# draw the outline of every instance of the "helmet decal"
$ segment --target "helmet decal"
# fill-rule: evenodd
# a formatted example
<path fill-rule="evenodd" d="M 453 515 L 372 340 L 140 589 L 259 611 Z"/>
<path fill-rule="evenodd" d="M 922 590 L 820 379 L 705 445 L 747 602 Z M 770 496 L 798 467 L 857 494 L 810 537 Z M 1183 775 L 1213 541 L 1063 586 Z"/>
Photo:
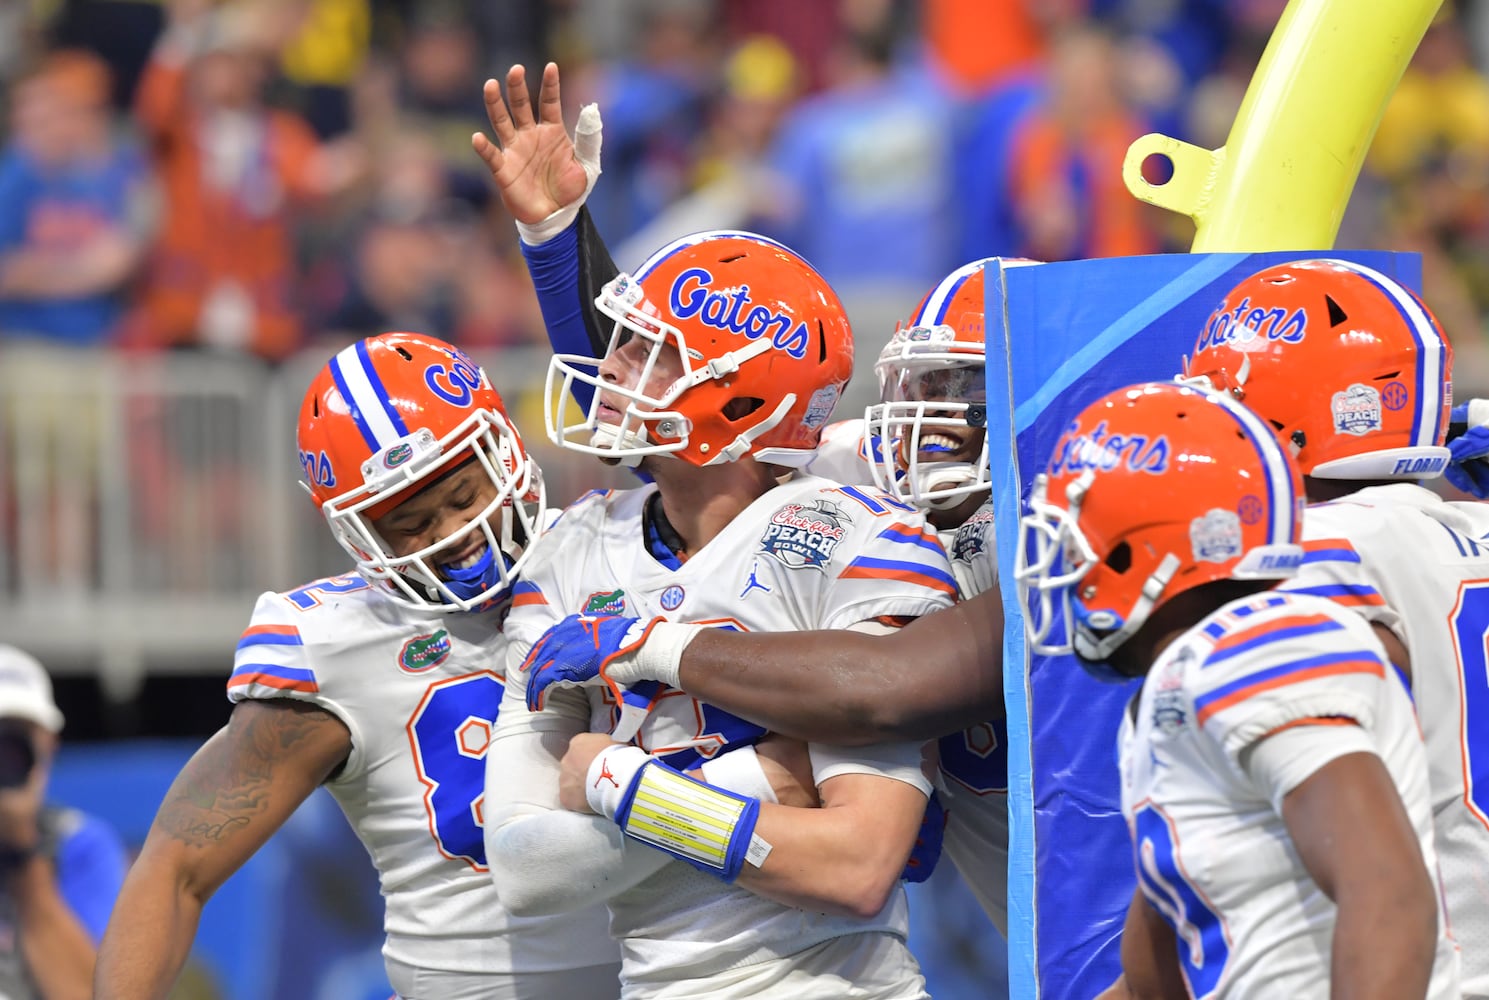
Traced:
<path fill-rule="evenodd" d="M 798 359 L 805 358 L 809 332 L 804 322 L 751 301 L 749 284 L 743 284 L 728 290 L 710 290 L 716 279 L 711 272 L 702 268 L 690 268 L 674 279 L 668 297 L 669 307 L 676 318 L 686 320 L 696 316 L 703 325 L 736 334 L 742 334 L 750 341 L 769 335 L 772 346 Z"/>

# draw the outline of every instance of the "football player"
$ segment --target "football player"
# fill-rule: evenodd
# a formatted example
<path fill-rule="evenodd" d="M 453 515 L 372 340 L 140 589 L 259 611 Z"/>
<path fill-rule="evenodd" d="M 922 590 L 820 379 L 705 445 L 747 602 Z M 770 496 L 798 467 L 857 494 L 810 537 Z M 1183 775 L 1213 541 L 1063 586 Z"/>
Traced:
<path fill-rule="evenodd" d="M 235 704 L 229 724 L 192 756 L 168 793 L 114 910 L 97 964 L 97 997 L 164 998 L 186 959 L 204 902 L 324 783 L 337 801 L 377 867 L 386 904 L 384 960 L 399 998 L 614 998 L 618 991 L 618 956 L 600 905 L 545 919 L 515 918 L 501 906 L 491 882 L 482 834 L 483 754 L 503 693 L 503 617 L 546 515 L 541 477 L 485 373 L 461 351 L 431 336 L 389 332 L 339 351 L 312 381 L 301 407 L 297 442 L 306 485 L 356 570 L 260 598 L 238 647 L 227 693 Z"/>
<path fill-rule="evenodd" d="M 987 455 L 983 309 L 984 269 L 992 260 L 972 262 L 953 271 L 930 291 L 885 345 L 876 365 L 883 401 L 868 408 L 863 419 L 829 423 L 801 472 L 837 482 L 877 485 L 903 502 L 920 507 L 951 549 L 953 570 L 963 599 L 990 590 L 997 599 Z M 582 205 L 599 172 L 600 121 L 592 106 L 582 111 L 572 142 L 563 128 L 557 68 L 550 64 L 543 73 L 537 120 L 524 99 L 508 106 L 496 81 L 487 82 L 484 94 L 499 147 L 482 135 L 473 144 L 490 168 L 503 200 L 517 220 L 523 248 L 557 353 L 571 353 L 598 336 L 602 320 L 584 302 L 597 279 L 617 272 Z M 942 799 L 953 804 L 945 830 L 946 850 L 998 928 L 1006 927 L 1006 741 L 1000 684 L 994 675 L 986 695 L 972 699 L 991 710 L 960 731 L 944 736 L 939 747 Z M 508 94 L 527 94 L 524 70 L 513 66 L 506 79 Z M 837 733 L 817 727 L 809 717 L 793 735 L 837 739 Z M 575 383 L 575 396 L 586 399 L 589 387 Z M 854 696 L 879 686 L 872 680 Z"/>
<path fill-rule="evenodd" d="M 1145 680 L 1124 718 L 1119 742 L 1123 809 L 1132 836 L 1138 883 L 1122 940 L 1125 987 L 1133 995 L 1212 997 L 1458 997 L 1457 956 L 1438 893 L 1425 751 L 1407 686 L 1366 621 L 1327 597 L 1271 589 L 1302 563 L 1302 479 L 1265 422 L 1224 396 L 1169 383 L 1151 383 L 1116 391 L 1085 408 L 1058 442 L 1022 519 L 1017 580 L 1031 646 L 1047 655 L 1072 652 L 1096 677 Z M 1161 442 L 1152 461 L 1137 461 L 1104 445 L 1116 440 Z"/>
<path fill-rule="evenodd" d="M 920 512 L 879 491 L 783 474 L 809 460 L 852 369 L 852 341 L 845 312 L 827 283 L 790 248 L 750 233 L 710 232 L 677 240 L 605 286 L 597 305 L 615 324 L 603 356 L 555 355 L 546 398 L 563 401 L 577 381 L 589 383 L 593 403 L 575 423 L 549 405 L 549 434 L 561 447 L 642 469 L 652 485 L 586 497 L 568 509 L 535 549 L 507 625 L 517 653 L 570 612 L 676 619 L 739 631 L 841 628 L 880 630 L 952 603 L 956 588 L 944 553 Z M 600 896 L 609 898 L 613 932 L 622 942 L 624 996 L 802 997 L 847 977 L 862 997 L 924 997 L 924 982 L 905 944 L 907 914 L 899 877 L 919 830 L 929 791 L 918 742 L 848 749 L 814 742 L 809 751 L 822 808 L 785 808 L 762 794 L 729 795 L 718 788 L 713 770 L 733 771 L 734 746 L 750 744 L 766 730 L 675 689 L 549 688 L 545 698 L 529 698 L 515 662 L 488 758 L 487 843 L 499 894 L 519 912 L 543 912 Z M 641 717 L 633 742 L 611 741 L 617 710 L 625 737 Z"/>
<path fill-rule="evenodd" d="M 1309 503 L 1304 520 L 1305 560 L 1285 589 L 1327 596 L 1376 622 L 1396 662 L 1407 671 L 1426 741 L 1437 850 L 1453 932 L 1462 949 L 1464 993 L 1489 998 L 1489 683 L 1484 640 L 1489 620 L 1489 506 L 1448 501 L 1416 481 L 1442 474 L 1449 458 L 1443 445 L 1451 396 L 1452 351 L 1430 311 L 1408 288 L 1369 268 L 1337 260 L 1304 260 L 1266 268 L 1236 285 L 1210 317 L 1184 370 L 1187 380 L 1228 393 L 1267 421 L 1301 467 Z"/>

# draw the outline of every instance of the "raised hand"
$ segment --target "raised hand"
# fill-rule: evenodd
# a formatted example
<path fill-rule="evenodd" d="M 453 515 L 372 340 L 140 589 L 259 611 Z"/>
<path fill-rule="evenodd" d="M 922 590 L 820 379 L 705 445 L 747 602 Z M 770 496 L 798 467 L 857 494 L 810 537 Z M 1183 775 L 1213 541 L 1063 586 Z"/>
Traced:
<path fill-rule="evenodd" d="M 535 226 L 565 207 L 578 208 L 600 173 L 601 124 L 597 108 L 590 104 L 582 112 L 572 140 L 563 123 L 558 66 L 550 62 L 544 68 L 539 92 L 538 117 L 534 119 L 523 66 L 514 64 L 506 74 L 506 97 L 496 79 L 487 80 L 482 91 L 495 142 L 480 132 L 472 135 L 472 146 L 491 172 L 507 211 L 522 225 Z"/>

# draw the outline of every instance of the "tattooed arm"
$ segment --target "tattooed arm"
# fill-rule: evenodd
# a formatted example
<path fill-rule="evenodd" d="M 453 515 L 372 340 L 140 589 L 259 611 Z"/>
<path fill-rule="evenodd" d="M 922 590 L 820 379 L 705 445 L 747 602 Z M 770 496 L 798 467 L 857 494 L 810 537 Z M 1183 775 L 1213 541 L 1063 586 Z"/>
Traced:
<path fill-rule="evenodd" d="M 343 723 L 321 708 L 289 701 L 245 701 L 235 708 L 228 724 L 197 751 L 172 784 L 119 896 L 99 951 L 94 986 L 96 1000 L 140 1000 L 167 996 L 190 951 L 203 905 L 226 879 L 242 866 L 321 783 L 333 774 L 351 751 L 350 735 Z"/>

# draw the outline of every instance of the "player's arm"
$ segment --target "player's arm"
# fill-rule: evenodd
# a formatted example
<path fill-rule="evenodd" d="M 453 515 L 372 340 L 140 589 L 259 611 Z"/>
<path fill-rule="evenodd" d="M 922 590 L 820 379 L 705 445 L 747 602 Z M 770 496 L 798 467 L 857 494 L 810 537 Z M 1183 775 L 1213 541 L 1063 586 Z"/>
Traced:
<path fill-rule="evenodd" d="M 1281 813 L 1301 860 L 1318 886 L 1338 907 L 1332 948 L 1330 981 L 1332 997 L 1389 998 L 1426 995 L 1435 957 L 1439 913 L 1437 898 L 1412 825 L 1384 762 L 1373 752 L 1353 752 L 1329 761 L 1285 796 Z"/>
<path fill-rule="evenodd" d="M 821 808 L 807 809 L 763 802 L 756 833 L 773 848 L 758 867 L 748 863 L 740 873 L 739 885 L 789 906 L 869 919 L 883 909 L 899 882 L 919 832 L 931 787 L 920 773 L 920 750 L 912 743 L 883 748 L 873 765 L 845 770 L 818 783 Z M 845 762 L 848 756 L 836 750 L 829 755 Z M 823 748 L 813 746 L 814 761 Z"/>
<path fill-rule="evenodd" d="M 1122 973 L 1116 981 L 1098 996 L 1096 1000 L 1187 1000 L 1188 995 L 1179 966 L 1177 944 L 1173 930 L 1147 900 L 1139 889 L 1135 889 L 1124 925 L 1120 949 Z"/>
<path fill-rule="evenodd" d="M 790 805 L 756 764 L 752 748 L 730 751 L 683 775 L 631 745 L 615 743 L 596 733 L 576 738 L 562 763 L 562 801 L 570 810 L 596 812 L 639 841 L 651 844 L 662 858 L 671 855 L 788 906 L 866 918 L 878 913 L 890 898 L 919 835 L 931 786 L 922 772 L 920 747 L 912 743 L 851 750 L 813 745 L 810 755 L 816 794 L 811 802 Z M 656 830 L 647 811 L 657 801 L 670 801 L 667 831 Z M 713 847 L 728 857 L 699 863 Z M 687 816 L 713 817 L 690 830 Z"/>
<path fill-rule="evenodd" d="M 604 284 L 619 273 L 583 204 L 600 172 L 601 125 L 598 110 L 592 105 L 582 111 L 572 140 L 563 124 L 558 67 L 550 62 L 543 71 L 536 118 L 532 115 L 524 69 L 520 65 L 510 68 L 506 78 L 506 97 L 494 79 L 486 82 L 483 93 L 495 142 L 478 132 L 472 138 L 473 147 L 490 171 L 504 205 L 517 222 L 521 249 L 531 276 L 554 353 L 602 356 L 608 342 L 610 326 L 592 305 Z"/>
<path fill-rule="evenodd" d="M 615 619 L 600 629 L 573 616 L 555 625 L 540 641 L 526 679 L 530 690 L 541 693 L 554 685 L 592 683 L 601 674 L 615 686 L 655 679 L 777 732 L 807 741 L 846 745 L 931 739 L 1002 715 L 1002 604 L 996 588 L 951 607 L 929 613 L 899 629 L 868 632 L 841 629 L 782 633 L 736 632 L 678 623 Z"/>
<path fill-rule="evenodd" d="M 137 1000 L 166 997 L 190 952 L 203 905 L 226 879 L 239 869 L 321 783 L 331 776 L 351 752 L 351 737 L 345 725 L 328 711 L 298 701 L 253 701 L 239 703 L 227 724 L 193 755 L 170 787 L 121 892 L 99 951 L 94 987 L 97 1000 Z"/>
<path fill-rule="evenodd" d="M 903 628 L 877 634 L 846 630 L 766 634 L 703 630 L 688 645 L 680 663 L 680 685 L 696 697 L 782 733 L 809 740 L 850 745 L 933 738 L 1004 715 L 1001 641 L 1003 622 L 1001 596 L 994 590 L 912 621 Z"/>
<path fill-rule="evenodd" d="M 618 829 L 594 816 L 563 810 L 560 798 L 560 763 L 572 739 L 584 737 L 589 725 L 588 695 L 577 689 L 554 690 L 541 710 L 529 712 L 524 698 L 522 663 L 529 646 L 515 638 L 508 652 L 507 684 L 502 705 L 486 754 L 484 839 L 491 876 L 504 906 L 518 917 L 560 913 L 600 903 L 644 880 L 664 865 L 667 859 L 636 844 L 627 842 Z M 532 609 L 520 609 L 508 623 L 509 635 L 521 634 L 523 618 L 537 615 Z"/>

